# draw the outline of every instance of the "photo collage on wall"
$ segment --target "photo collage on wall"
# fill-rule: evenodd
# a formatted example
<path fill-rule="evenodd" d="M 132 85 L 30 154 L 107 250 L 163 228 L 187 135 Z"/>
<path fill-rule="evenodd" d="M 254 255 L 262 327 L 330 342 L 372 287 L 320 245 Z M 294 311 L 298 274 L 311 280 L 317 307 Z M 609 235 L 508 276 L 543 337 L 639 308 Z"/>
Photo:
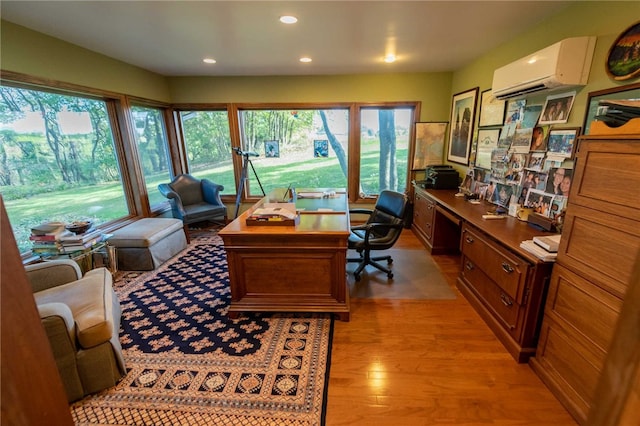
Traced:
<path fill-rule="evenodd" d="M 549 95 L 544 105 L 527 105 L 527 99 L 503 101 L 504 120 L 502 124 L 484 127 L 480 126 L 475 147 L 474 161 L 469 169 L 460 189 L 466 193 L 477 194 L 479 198 L 507 209 L 511 203 L 531 208 L 535 212 L 555 220 L 565 207 L 572 180 L 573 154 L 580 128 L 556 128 L 557 124 L 566 123 L 575 97 L 575 92 L 556 95 Z M 482 122 L 482 109 L 479 116 Z"/>

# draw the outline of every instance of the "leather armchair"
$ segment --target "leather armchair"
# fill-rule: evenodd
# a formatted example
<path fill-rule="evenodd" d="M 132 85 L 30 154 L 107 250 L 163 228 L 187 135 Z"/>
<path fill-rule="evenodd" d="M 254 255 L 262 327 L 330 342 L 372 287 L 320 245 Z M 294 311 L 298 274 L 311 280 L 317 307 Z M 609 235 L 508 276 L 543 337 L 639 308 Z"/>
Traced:
<path fill-rule="evenodd" d="M 389 279 L 393 278 L 393 272 L 378 262 L 385 259 L 389 265 L 394 261 L 390 255 L 371 257 L 371 250 L 385 250 L 391 248 L 399 238 L 404 227 L 406 210 L 408 199 L 406 195 L 395 191 L 383 190 L 380 194 L 373 210 L 365 209 L 351 209 L 350 214 L 365 214 L 369 216 L 365 224 L 351 226 L 351 233 L 348 240 L 348 248 L 356 250 L 361 256 L 357 258 L 348 258 L 346 262 L 358 262 L 359 264 L 354 273 L 356 281 L 360 280 L 362 272 L 366 266 L 370 265 L 386 273 Z"/>
<path fill-rule="evenodd" d="M 194 223 L 206 221 L 222 221 L 225 225 L 227 222 L 227 209 L 221 200 L 220 193 L 224 190 L 223 186 L 206 179 L 201 180 L 187 174 L 183 174 L 175 177 L 171 183 L 160 184 L 158 188 L 162 195 L 169 199 L 171 205 L 173 217 L 182 220 L 184 225 L 185 233 L 188 237 L 188 225 Z"/>
<path fill-rule="evenodd" d="M 112 287 L 112 275 L 106 268 L 98 268 L 88 272 L 83 276 L 77 263 L 69 259 L 62 259 L 25 266 L 42 323 L 51 346 L 55 361 L 67 394 L 68 401 L 72 402 L 88 395 L 116 385 L 126 372 L 119 336 L 121 313 L 119 301 Z"/>

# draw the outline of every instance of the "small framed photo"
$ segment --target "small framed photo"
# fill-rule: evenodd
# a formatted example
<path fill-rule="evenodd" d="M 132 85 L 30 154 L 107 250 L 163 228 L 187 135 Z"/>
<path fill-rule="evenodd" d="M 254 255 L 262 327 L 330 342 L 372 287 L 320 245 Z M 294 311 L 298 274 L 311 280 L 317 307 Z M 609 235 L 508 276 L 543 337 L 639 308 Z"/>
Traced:
<path fill-rule="evenodd" d="M 447 160 L 451 162 L 468 165 L 475 118 L 475 112 L 479 88 L 478 87 L 456 94 L 452 98 L 451 116 L 449 134 L 449 146 Z"/>
<path fill-rule="evenodd" d="M 527 207 L 532 208 L 534 212 L 545 216 L 549 217 L 554 198 L 555 198 L 554 194 L 545 193 L 545 192 L 533 189 L 530 189 L 527 194 L 526 199 L 524 206 Z"/>
<path fill-rule="evenodd" d="M 329 147 L 328 140 L 314 140 L 314 158 L 327 158 L 329 155 Z"/>
<path fill-rule="evenodd" d="M 554 129 L 550 129 L 547 143 L 548 157 L 554 157 L 573 158 L 575 150 L 576 141 L 580 131 L 580 127 L 574 127 L 576 128 Z"/>
<path fill-rule="evenodd" d="M 479 127 L 496 126 L 500 126 L 504 123 L 504 119 L 506 110 L 506 101 L 498 100 L 493 94 L 492 89 L 487 89 L 481 93 L 480 104 L 480 108 Z"/>
<path fill-rule="evenodd" d="M 426 166 L 443 163 L 444 149 L 444 145 L 446 137 L 446 129 L 449 122 L 415 122 L 415 148 L 412 166 L 412 170 L 420 170 L 425 168 Z"/>
<path fill-rule="evenodd" d="M 478 134 L 475 163 L 475 166 L 486 169 L 491 169 L 491 157 L 492 151 L 498 147 L 498 142 L 500 133 L 500 129 L 479 129 Z"/>
<path fill-rule="evenodd" d="M 608 53 L 606 65 L 606 70 L 609 76 L 616 80 L 625 80 L 633 78 L 640 74 L 640 60 L 637 54 L 638 39 L 640 38 L 640 22 L 637 22 L 628 28 L 615 40 Z"/>
<path fill-rule="evenodd" d="M 266 141 L 264 142 L 265 152 L 265 157 L 270 158 L 276 158 L 280 156 L 279 151 L 279 141 L 277 140 L 269 140 L 271 141 Z"/>
<path fill-rule="evenodd" d="M 530 148 L 531 151 L 547 151 L 547 140 L 548 136 L 549 128 L 548 126 L 537 126 L 533 128 L 532 140 Z"/>
<path fill-rule="evenodd" d="M 574 92 L 552 95 L 548 96 L 545 102 L 538 124 L 542 125 L 560 123 L 566 123 L 568 119 L 575 98 L 576 92 Z"/>

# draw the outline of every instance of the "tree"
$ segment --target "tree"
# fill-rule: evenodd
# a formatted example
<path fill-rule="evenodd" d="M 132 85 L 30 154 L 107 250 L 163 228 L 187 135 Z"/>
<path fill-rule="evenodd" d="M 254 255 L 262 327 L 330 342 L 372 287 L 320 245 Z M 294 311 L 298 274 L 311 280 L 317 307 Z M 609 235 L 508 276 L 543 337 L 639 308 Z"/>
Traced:
<path fill-rule="evenodd" d="M 335 154 L 338 160 L 342 171 L 345 177 L 348 177 L 348 167 L 346 157 L 344 150 L 342 146 L 329 127 L 328 121 L 324 110 L 318 110 L 323 124 L 323 127 L 329 141 L 329 143 Z"/>
<path fill-rule="evenodd" d="M 396 190 L 397 186 L 396 142 L 395 121 L 394 110 L 390 109 L 380 109 L 378 113 L 379 121 L 379 137 L 380 145 L 379 168 L 379 187 L 380 191 L 388 189 Z"/>

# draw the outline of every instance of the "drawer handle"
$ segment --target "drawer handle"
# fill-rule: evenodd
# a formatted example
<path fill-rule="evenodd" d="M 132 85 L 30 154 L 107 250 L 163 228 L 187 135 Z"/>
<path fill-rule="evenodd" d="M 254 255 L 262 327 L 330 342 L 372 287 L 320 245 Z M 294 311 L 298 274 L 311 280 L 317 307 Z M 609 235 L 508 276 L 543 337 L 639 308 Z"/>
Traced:
<path fill-rule="evenodd" d="M 500 297 L 502 302 L 505 306 L 510 307 L 513 305 L 513 301 L 506 295 L 503 293 L 501 293 Z"/>
<path fill-rule="evenodd" d="M 474 242 L 474 239 L 472 237 L 468 236 L 465 239 L 466 242 L 470 244 Z"/>
<path fill-rule="evenodd" d="M 506 262 L 502 262 L 502 269 L 507 273 L 513 273 L 514 271 L 513 267 L 508 263 Z"/>
<path fill-rule="evenodd" d="M 467 263 L 466 261 L 465 268 L 470 271 L 474 269 L 474 265 L 470 262 L 468 261 Z"/>

